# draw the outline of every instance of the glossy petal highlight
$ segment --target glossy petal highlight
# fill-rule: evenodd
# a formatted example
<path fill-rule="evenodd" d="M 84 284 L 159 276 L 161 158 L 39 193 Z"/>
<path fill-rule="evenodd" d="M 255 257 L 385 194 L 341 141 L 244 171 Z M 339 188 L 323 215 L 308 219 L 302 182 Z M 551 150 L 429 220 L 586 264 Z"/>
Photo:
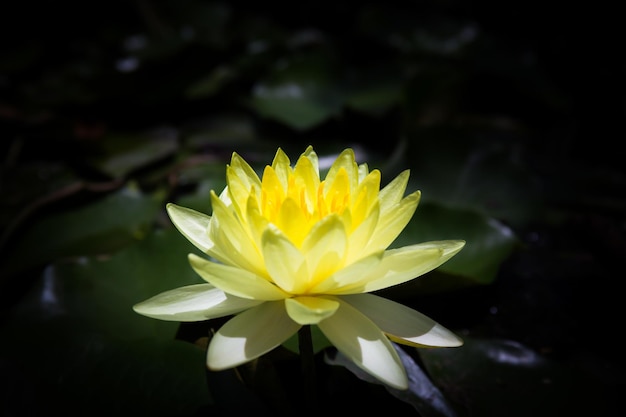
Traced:
<path fill-rule="evenodd" d="M 175 289 L 164 292 L 150 298 L 133 306 L 134 311 L 145 316 L 162 320 L 186 322 L 201 321 L 237 313 L 261 303 L 262 301 L 239 298 L 225 293 L 209 284 L 196 284 Z"/>
<path fill-rule="evenodd" d="M 466 242 L 459 240 L 450 241 L 436 241 L 413 245 L 386 251 L 382 260 L 376 267 L 356 282 L 348 286 L 336 289 L 332 294 L 351 294 L 363 292 L 371 292 L 401 284 L 420 276 L 436 268 L 445 262 L 461 250 Z"/>
<path fill-rule="evenodd" d="M 286 312 L 283 300 L 264 303 L 241 313 L 231 319 L 216 332 L 210 342 L 207 354 L 207 365 L 209 369 L 220 370 L 234 367 L 252 360 L 270 351 L 282 343 L 299 330 L 301 326 L 293 321 Z"/>
<path fill-rule="evenodd" d="M 259 300 L 263 301 L 284 299 L 289 295 L 266 279 L 245 270 L 238 268 L 209 261 L 193 254 L 189 254 L 188 258 L 193 269 L 204 279 L 211 284 L 225 292 L 243 298 Z"/>
<path fill-rule="evenodd" d="M 371 320 L 395 342 L 418 347 L 428 346 L 433 347 L 458 347 L 464 343 L 458 336 L 428 317 L 408 307 L 390 300 L 371 294 L 359 294 L 341 297 L 342 299 L 357 309 Z"/>
<path fill-rule="evenodd" d="M 207 215 L 194 210 L 176 205 L 172 203 L 167 203 L 166 208 L 167 212 L 172 222 L 178 230 L 184 236 L 193 244 L 203 252 L 208 253 L 214 245 L 208 234 L 208 228 L 210 223 L 211 217 Z"/>
<path fill-rule="evenodd" d="M 381 381 L 397 389 L 408 389 L 408 379 L 401 361 L 395 349 L 389 340 L 373 322 L 348 303 L 340 301 L 340 307 L 335 313 L 327 319 L 320 322 L 318 326 L 331 343 L 358 366 Z"/>

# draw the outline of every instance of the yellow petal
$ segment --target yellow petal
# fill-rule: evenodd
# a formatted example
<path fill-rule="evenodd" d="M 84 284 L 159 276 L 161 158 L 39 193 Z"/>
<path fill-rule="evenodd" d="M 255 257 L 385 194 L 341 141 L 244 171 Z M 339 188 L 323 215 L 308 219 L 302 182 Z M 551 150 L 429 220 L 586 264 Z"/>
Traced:
<path fill-rule="evenodd" d="M 381 211 L 388 212 L 390 208 L 397 204 L 403 197 L 407 186 L 410 173 L 410 170 L 405 170 L 398 175 L 379 192 L 379 197 L 381 201 Z"/>
<path fill-rule="evenodd" d="M 263 275 L 264 267 L 264 262 L 259 249 L 251 235 L 243 227 L 238 219 L 232 211 L 216 196 L 214 192 L 211 192 L 211 199 L 213 210 L 213 216 L 210 231 L 210 237 L 215 244 L 210 253 L 213 256 L 224 263 L 232 265 L 236 265 L 242 268 L 253 272 L 259 275 Z"/>
<path fill-rule="evenodd" d="M 358 166 L 358 172 L 359 184 L 369 173 L 369 168 L 366 162 Z"/>
<path fill-rule="evenodd" d="M 227 186 L 233 206 L 241 217 L 249 194 L 253 189 L 260 192 L 261 184 L 257 174 L 247 162 L 236 153 L 233 152 L 230 165 L 227 165 L 226 172 L 226 178 Z"/>
<path fill-rule="evenodd" d="M 231 368 L 253 360 L 278 346 L 298 331 L 301 326 L 294 322 L 287 313 L 283 301 L 274 301 L 264 303 L 241 313 L 231 319 L 216 332 L 210 342 L 207 354 L 207 365 L 210 370 L 221 370 Z"/>
<path fill-rule="evenodd" d="M 353 288 L 354 284 L 362 281 L 363 277 L 368 275 L 381 262 L 383 255 L 383 251 L 372 254 L 353 263 L 345 267 L 340 269 L 332 275 L 310 289 L 310 293 L 319 294 L 333 294 L 338 293 L 342 294 L 346 293 L 344 288 Z"/>
<path fill-rule="evenodd" d="M 274 283 L 287 292 L 292 293 L 299 293 L 307 286 L 309 279 L 305 258 L 301 253 L 278 228 L 270 224 L 262 236 L 262 248 L 267 270 Z"/>
<path fill-rule="evenodd" d="M 346 258 L 346 264 L 350 264 L 360 258 L 370 255 L 371 251 L 375 251 L 377 245 L 371 245 L 369 244 L 378 224 L 379 214 L 379 202 L 376 200 L 368 215 L 354 231 L 349 235 L 348 250 Z"/>
<path fill-rule="evenodd" d="M 287 184 L 284 185 L 274 169 L 267 165 L 263 174 L 260 205 L 263 215 L 270 221 L 274 222 L 278 215 L 279 210 L 285 197 Z"/>
<path fill-rule="evenodd" d="M 260 189 L 261 182 L 256 172 L 241 156 L 236 153 L 233 153 L 231 159 L 230 167 L 232 167 L 234 173 L 239 179 L 243 184 L 245 189 L 250 190 L 252 186 L 257 187 L 255 188 Z"/>
<path fill-rule="evenodd" d="M 400 343 L 416 347 L 430 346 L 435 347 L 458 347 L 464 343 L 458 336 L 428 317 L 408 307 L 390 300 L 371 294 L 357 294 L 340 297 L 357 309 L 371 320 L 385 333 L 393 340 Z"/>
<path fill-rule="evenodd" d="M 379 201 L 378 196 L 380 185 L 380 173 L 378 170 L 374 170 L 360 183 L 353 197 L 351 212 L 352 212 L 352 230 L 354 230 L 368 215 L 374 203 Z"/>
<path fill-rule="evenodd" d="M 333 163 L 328 172 L 325 178 L 325 186 L 324 190 L 325 194 L 328 194 L 329 190 L 337 180 L 337 177 L 342 170 L 347 174 L 348 185 L 347 190 L 354 192 L 358 186 L 359 170 L 355 160 L 354 150 L 348 148 L 341 152 L 340 154 Z"/>
<path fill-rule="evenodd" d="M 277 177 L 282 185 L 283 189 L 287 189 L 288 180 L 291 169 L 290 164 L 290 160 L 283 150 L 280 148 L 278 148 L 273 161 L 271 167 L 275 172 Z"/>
<path fill-rule="evenodd" d="M 391 244 L 407 225 L 414 213 L 418 205 L 421 195 L 420 191 L 416 191 L 403 199 L 395 206 L 386 212 L 381 211 L 379 217 L 377 227 L 372 237 L 368 246 L 368 250 L 372 250 L 385 249 Z M 381 205 L 385 202 L 381 198 Z"/>
<path fill-rule="evenodd" d="M 323 197 L 319 199 L 320 208 L 319 206 L 320 215 L 324 216 L 328 213 L 342 213 L 350 204 L 350 182 L 349 175 L 345 169 L 341 168 L 339 170 L 330 181 L 325 182 L 325 185 Z"/>
<path fill-rule="evenodd" d="M 255 194 L 250 194 L 246 207 L 246 222 L 250 235 L 257 247 L 261 248 L 261 237 L 270 222 L 262 215 L 258 199 Z"/>
<path fill-rule="evenodd" d="M 166 206 L 167 213 L 175 226 L 178 230 L 184 236 L 193 244 L 203 252 L 208 253 L 214 245 L 208 234 L 208 230 L 211 217 L 207 215 L 194 210 L 176 205 L 169 202 Z"/>
<path fill-rule="evenodd" d="M 311 214 L 316 211 L 317 192 L 318 192 L 320 181 L 317 165 L 312 162 L 311 159 L 303 155 L 298 160 L 294 169 L 295 184 L 297 189 L 301 190 L 301 195 L 298 196 L 301 207 L 306 208 L 306 211 Z M 317 158 L 315 158 L 315 163 L 317 163 Z"/>
<path fill-rule="evenodd" d="M 302 154 L 301 156 L 307 158 L 311 163 L 314 169 L 318 174 L 319 176 L 319 161 L 318 157 L 316 153 L 311 145 L 310 144 Z"/>
<path fill-rule="evenodd" d="M 292 319 L 299 324 L 304 325 L 317 324 L 322 320 L 332 315 L 336 311 L 339 306 L 339 302 L 330 298 L 310 297 L 303 296 L 299 297 L 285 299 L 285 303 L 286 311 Z"/>
<path fill-rule="evenodd" d="M 446 241 L 435 241 L 412 245 L 396 249 L 387 250 L 381 262 L 358 282 L 339 291 L 335 291 L 334 294 L 353 294 L 359 292 L 371 292 L 401 284 L 424 274 L 436 268 L 448 260 L 462 249 L 465 244 L 463 240 L 450 240 Z"/>
<path fill-rule="evenodd" d="M 344 224 L 337 215 L 330 215 L 315 224 L 303 242 L 301 250 L 306 258 L 311 283 L 314 284 L 329 276 L 344 265 L 344 259 L 346 252 L 347 238 Z"/>
<path fill-rule="evenodd" d="M 198 284 L 178 288 L 161 293 L 133 306 L 133 310 L 142 315 L 160 320 L 185 322 L 202 321 L 234 314 L 259 304 L 261 301 L 245 299 L 229 295 L 209 284 Z"/>
<path fill-rule="evenodd" d="M 283 291 L 266 279 L 243 269 L 209 261 L 193 254 L 189 254 L 188 257 L 192 268 L 204 279 L 211 284 L 227 293 L 244 298 L 260 300 L 277 300 L 286 298 L 288 295 Z"/>
<path fill-rule="evenodd" d="M 298 203 L 291 198 L 287 198 L 283 203 L 276 218 L 275 223 L 289 238 L 295 246 L 300 246 L 308 231 L 307 220 Z"/>
<path fill-rule="evenodd" d="M 333 315 L 319 323 L 318 327 L 335 347 L 363 370 L 386 384 L 398 389 L 408 389 L 408 380 L 405 369 L 394 347 L 381 330 L 370 320 L 349 304 L 340 300 L 340 307 Z"/>

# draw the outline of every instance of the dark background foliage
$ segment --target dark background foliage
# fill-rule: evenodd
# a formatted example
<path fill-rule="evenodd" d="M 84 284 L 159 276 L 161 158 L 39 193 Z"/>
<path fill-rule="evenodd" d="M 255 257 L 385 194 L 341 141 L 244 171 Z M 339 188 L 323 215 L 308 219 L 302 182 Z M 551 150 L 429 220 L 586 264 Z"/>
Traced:
<path fill-rule="evenodd" d="M 168 200 L 209 212 L 208 190 L 224 186 L 224 167 L 235 150 L 258 169 L 270 161 L 279 145 L 294 159 L 311 143 L 321 156 L 331 156 L 350 145 L 360 161 L 381 169 L 386 182 L 406 167 L 411 169 L 411 188 L 424 192 L 417 214 L 395 245 L 450 238 L 465 238 L 469 245 L 445 266 L 405 286 L 384 292 L 458 332 L 467 342 L 461 349 L 402 350 L 413 384 L 407 393 L 386 391 L 330 350 L 318 353 L 320 401 L 360 412 L 382 403 L 386 409 L 424 416 L 570 416 L 609 415 L 619 407 L 624 363 L 620 337 L 622 261 L 626 255 L 626 171 L 623 164 L 625 129 L 623 22 L 616 8 L 600 3 L 452 1 L 342 3 L 328 1 L 304 3 L 135 0 L 127 2 L 10 2 L 0 15 L 0 148 L 2 152 L 0 225 L 0 291 L 2 336 L 0 366 L 5 383 L 0 393 L 1 415 L 220 415 L 235 410 L 290 414 L 302 394 L 286 381 L 299 378 L 297 361 L 286 347 L 237 372 L 204 373 L 203 350 L 208 330 L 220 322 L 181 327 L 136 316 L 129 306 L 166 289 L 197 281 L 184 256 L 193 249 L 173 229 L 163 210 Z"/>

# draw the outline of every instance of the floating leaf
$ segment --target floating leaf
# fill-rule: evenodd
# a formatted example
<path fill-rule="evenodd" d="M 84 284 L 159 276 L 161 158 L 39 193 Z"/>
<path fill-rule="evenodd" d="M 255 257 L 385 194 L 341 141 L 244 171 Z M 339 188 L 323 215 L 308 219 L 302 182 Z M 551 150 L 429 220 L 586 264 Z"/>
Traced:
<path fill-rule="evenodd" d="M 136 240 L 143 238 L 154 221 L 159 210 L 163 207 L 161 199 L 157 196 L 147 196 L 131 188 L 124 188 L 85 206 L 45 216 L 31 225 L 21 234 L 15 237 L 8 250 L 9 255 L 1 268 L 3 275 L 7 276 L 19 271 L 45 263 L 58 258 L 95 254 L 108 254 Z"/>
<path fill-rule="evenodd" d="M 461 239 L 466 241 L 464 248 L 451 259 L 430 273 L 402 285 L 403 291 L 430 293 L 460 288 L 469 286 L 490 284 L 495 280 L 501 264 L 507 259 L 519 243 L 518 238 L 509 227 L 496 220 L 472 211 L 455 209 L 432 203 L 421 203 L 413 217 L 401 234 L 391 246 L 399 247 L 421 242 L 436 240 Z"/>
<path fill-rule="evenodd" d="M 285 65 L 275 70 L 270 77 L 256 83 L 252 92 L 251 104 L 261 117 L 273 119 L 300 131 L 309 129 L 339 114 L 343 106 L 343 97 L 341 91 L 333 77 L 329 56 L 311 54 L 287 61 Z"/>
<path fill-rule="evenodd" d="M 105 260 L 84 257 L 78 262 L 59 263 L 47 267 L 38 283 L 26 297 L 20 301 L 2 330 L 6 340 L 0 348 L 3 357 L 11 357 L 29 380 L 37 381 L 38 390 L 31 393 L 39 404 L 46 404 L 45 414 L 125 415 L 129 412 L 159 416 L 187 415 L 207 406 L 212 401 L 205 381 L 205 354 L 203 348 L 174 338 L 179 323 L 150 320 L 132 311 L 132 305 L 160 291 L 178 285 L 202 281 L 187 264 L 186 254 L 195 249 L 173 228 L 165 232 L 159 232 Z"/>
<path fill-rule="evenodd" d="M 137 134 L 111 134 L 103 139 L 100 151 L 101 155 L 91 160 L 93 165 L 104 173 L 114 178 L 123 178 L 132 172 L 173 154 L 178 149 L 177 138 L 177 133 L 174 129 L 162 128 L 147 133 Z"/>

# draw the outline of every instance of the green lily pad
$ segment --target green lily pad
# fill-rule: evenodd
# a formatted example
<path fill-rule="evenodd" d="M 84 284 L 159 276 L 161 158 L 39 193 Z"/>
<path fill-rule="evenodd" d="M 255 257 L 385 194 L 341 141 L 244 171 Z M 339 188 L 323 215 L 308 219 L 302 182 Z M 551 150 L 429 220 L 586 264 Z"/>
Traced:
<path fill-rule="evenodd" d="M 146 133 L 136 134 L 132 133 L 128 134 L 118 133 L 109 135 L 102 141 L 99 156 L 91 159 L 91 164 L 97 169 L 114 178 L 124 178 L 130 173 L 173 154 L 178 148 L 177 133 L 174 129 L 162 128 Z"/>
<path fill-rule="evenodd" d="M 254 142 L 255 137 L 254 122 L 249 116 L 233 113 L 231 114 L 220 114 L 189 129 L 183 135 L 183 139 L 185 146 L 195 151 L 205 149 L 208 147 L 222 149 L 228 154 L 241 148 L 247 149 L 254 145 L 259 145 Z M 221 165 L 225 170 L 225 163 Z"/>
<path fill-rule="evenodd" d="M 400 70 L 394 71 L 390 68 L 387 67 L 373 70 L 360 69 L 347 79 L 346 106 L 355 110 L 377 116 L 382 114 L 399 103 L 403 96 L 405 81 Z"/>
<path fill-rule="evenodd" d="M 332 65 L 328 56 L 320 54 L 302 55 L 285 62 L 283 66 L 275 70 L 268 78 L 261 80 L 254 85 L 250 102 L 253 109 L 262 117 L 272 119 L 299 131 L 303 131 L 316 126 L 339 114 L 343 106 L 343 95 L 333 75 Z"/>
<path fill-rule="evenodd" d="M 124 188 L 90 204 L 65 211 L 48 215 L 35 222 L 21 234 L 15 237 L 8 250 L 8 255 L 5 262 L 1 267 L 3 278 L 13 274 L 58 258 L 98 254 L 108 254 L 144 237 L 153 223 L 163 204 L 160 196 L 147 196 L 132 188 Z"/>
<path fill-rule="evenodd" d="M 3 357 L 9 358 L 22 369 L 24 379 L 38 387 L 33 393 L 40 404 L 47 404 L 45 414 L 125 415 L 129 412 L 159 416 L 188 415 L 210 404 L 211 397 L 206 385 L 204 348 L 174 339 L 179 323 L 150 319 L 136 314 L 131 306 L 164 290 L 201 281 L 188 264 L 187 253 L 196 249 L 172 228 L 155 234 L 104 261 L 86 257 L 77 262 L 56 263 L 47 268 L 37 285 L 20 301 L 2 329 L 5 341 L 0 348 Z"/>
<path fill-rule="evenodd" d="M 435 270 L 417 279 L 403 284 L 402 291 L 414 292 L 423 294 L 451 290 L 470 286 L 490 284 L 496 279 L 500 266 L 511 254 L 519 244 L 519 240 L 510 228 L 498 221 L 481 214 L 468 210 L 448 208 L 439 204 L 425 203 L 419 205 L 413 217 L 401 234 L 391 246 L 393 248 L 429 241 L 454 239 L 466 240 L 466 244 L 460 252 Z"/>
<path fill-rule="evenodd" d="M 227 66 L 219 66 L 211 71 L 210 73 L 194 82 L 186 89 L 185 94 L 188 98 L 193 99 L 205 98 L 210 97 L 218 93 L 223 86 L 235 78 L 236 75 L 233 69 Z"/>
<path fill-rule="evenodd" d="M 82 190 L 85 184 L 76 176 L 74 172 L 65 165 L 57 162 L 39 162 L 37 163 L 30 163 L 8 168 L 3 175 L 4 179 L 0 185 L 0 190 L 3 196 L 0 206 L 0 227 L 2 231 L 0 242 L 0 248 L 4 246 L 10 238 L 24 226 L 38 210 L 42 210 L 48 205 L 59 201 L 75 194 Z"/>
<path fill-rule="evenodd" d="M 515 137 L 505 132 L 491 131 L 483 131 L 475 132 L 467 130 L 443 128 L 423 129 L 420 135 L 407 142 L 407 159 L 405 163 L 411 168 L 411 183 L 408 189 L 421 189 L 423 202 L 436 202 L 453 207 L 466 208 L 505 222 L 515 228 L 524 226 L 542 209 L 542 203 L 537 180 L 524 164 L 520 163 L 516 154 Z"/>

